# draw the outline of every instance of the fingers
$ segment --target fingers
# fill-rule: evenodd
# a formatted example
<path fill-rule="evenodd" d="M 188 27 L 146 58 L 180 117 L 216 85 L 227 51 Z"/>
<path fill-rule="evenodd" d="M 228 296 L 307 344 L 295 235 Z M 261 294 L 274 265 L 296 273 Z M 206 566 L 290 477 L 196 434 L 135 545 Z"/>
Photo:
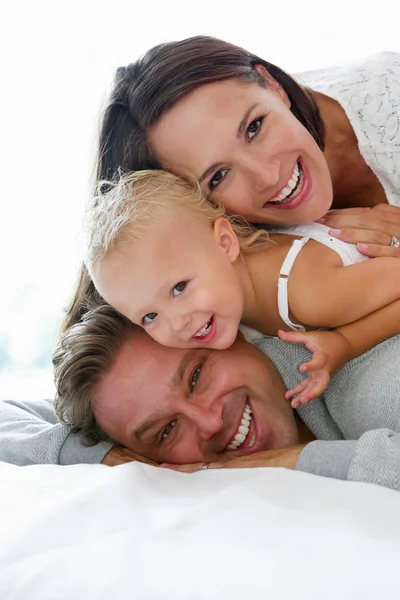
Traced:
<path fill-rule="evenodd" d="M 339 229 L 331 228 L 328 234 L 335 238 L 345 242 L 356 244 L 360 243 L 380 245 L 386 247 L 390 247 L 391 239 L 391 234 L 384 231 L 358 228 L 345 228 Z"/>
<path fill-rule="evenodd" d="M 400 258 L 400 248 L 375 244 L 370 244 L 358 243 L 357 248 L 360 253 L 364 255 L 372 258 L 379 257 L 389 257 Z"/>
<path fill-rule="evenodd" d="M 311 361 L 301 364 L 299 368 L 300 372 L 310 372 L 319 370 L 325 367 L 327 363 L 327 357 L 323 352 L 313 354 Z"/>
<path fill-rule="evenodd" d="M 302 392 L 307 388 L 308 384 L 308 378 L 305 378 L 302 382 L 290 390 L 288 390 L 285 394 L 285 399 L 289 399 L 296 395 L 301 393 Z"/>

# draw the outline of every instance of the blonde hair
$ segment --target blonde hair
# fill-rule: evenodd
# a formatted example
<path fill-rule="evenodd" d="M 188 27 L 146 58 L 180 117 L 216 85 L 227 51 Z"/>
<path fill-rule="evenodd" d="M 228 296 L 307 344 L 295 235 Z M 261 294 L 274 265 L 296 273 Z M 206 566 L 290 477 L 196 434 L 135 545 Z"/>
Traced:
<path fill-rule="evenodd" d="M 121 175 L 117 181 L 99 181 L 98 192 L 87 208 L 85 222 L 87 237 L 87 248 L 86 265 L 91 276 L 94 268 L 98 264 L 112 251 L 131 244 L 145 236 L 149 225 L 156 220 L 175 214 L 179 216 L 184 211 L 212 225 L 218 218 L 223 217 L 229 221 L 237 237 L 243 254 L 256 251 L 265 246 L 269 240 L 267 230 L 257 229 L 246 221 L 243 217 L 227 213 L 222 205 L 211 201 L 205 196 L 198 182 L 189 182 L 170 173 L 160 170 L 143 170 Z"/>

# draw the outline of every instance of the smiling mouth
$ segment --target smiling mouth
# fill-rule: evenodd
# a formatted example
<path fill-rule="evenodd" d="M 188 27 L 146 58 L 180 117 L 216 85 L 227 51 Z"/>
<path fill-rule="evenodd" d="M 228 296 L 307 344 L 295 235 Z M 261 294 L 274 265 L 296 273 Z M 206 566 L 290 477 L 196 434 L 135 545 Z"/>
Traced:
<path fill-rule="evenodd" d="M 253 446 L 256 440 L 255 428 L 249 441 L 248 438 L 250 430 L 250 426 L 253 418 L 252 415 L 252 411 L 247 401 L 243 412 L 239 426 L 235 434 L 230 441 L 225 450 L 237 450 L 247 441 L 246 447 L 250 447 Z"/>
<path fill-rule="evenodd" d="M 274 205 L 280 205 L 285 204 L 289 202 L 299 195 L 302 190 L 304 178 L 304 173 L 300 161 L 297 161 L 292 173 L 286 185 L 277 196 L 269 200 L 264 206 L 265 207 L 271 204 Z"/>
<path fill-rule="evenodd" d="M 214 315 L 212 315 L 208 322 L 201 328 L 191 337 L 195 338 L 200 339 L 205 337 L 211 332 L 214 320 Z"/>

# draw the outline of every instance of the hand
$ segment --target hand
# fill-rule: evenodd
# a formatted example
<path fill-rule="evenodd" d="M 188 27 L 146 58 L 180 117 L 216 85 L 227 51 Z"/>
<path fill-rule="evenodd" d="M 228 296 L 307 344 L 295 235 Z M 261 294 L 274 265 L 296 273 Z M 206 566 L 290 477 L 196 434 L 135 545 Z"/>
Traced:
<path fill-rule="evenodd" d="M 296 465 L 301 452 L 306 444 L 299 444 L 294 446 L 290 446 L 280 449 L 262 451 L 247 455 L 230 458 L 225 461 L 208 462 L 208 469 L 243 468 L 278 467 L 290 469 L 294 469 Z M 164 463 L 161 467 L 181 472 L 192 473 L 202 470 L 203 463 L 198 463 L 183 465 L 176 465 Z"/>
<path fill-rule="evenodd" d="M 152 465 L 157 466 L 157 463 L 146 458 L 126 447 L 122 446 L 114 446 L 106 455 L 102 461 L 102 464 L 109 466 L 116 466 L 130 462 L 136 461 Z"/>
<path fill-rule="evenodd" d="M 311 361 L 300 365 L 299 370 L 304 373 L 310 373 L 302 382 L 290 390 L 285 394 L 285 398 L 289 399 L 295 396 L 290 405 L 295 408 L 309 401 L 314 399 L 323 393 L 329 384 L 330 376 L 347 361 L 351 358 L 351 349 L 345 337 L 335 330 L 329 331 L 289 332 L 279 330 L 278 334 L 281 339 L 285 341 L 304 344 L 313 354 Z"/>
<path fill-rule="evenodd" d="M 360 253 L 370 257 L 396 257 L 400 258 L 400 248 L 391 247 L 391 236 L 395 236 L 400 239 L 400 208 L 386 204 L 378 204 L 369 209 L 365 208 L 353 208 L 334 210 L 326 214 L 323 218 L 318 221 L 335 230 L 339 230 L 339 234 L 332 231 L 329 234 L 343 241 L 355 243 Z"/>

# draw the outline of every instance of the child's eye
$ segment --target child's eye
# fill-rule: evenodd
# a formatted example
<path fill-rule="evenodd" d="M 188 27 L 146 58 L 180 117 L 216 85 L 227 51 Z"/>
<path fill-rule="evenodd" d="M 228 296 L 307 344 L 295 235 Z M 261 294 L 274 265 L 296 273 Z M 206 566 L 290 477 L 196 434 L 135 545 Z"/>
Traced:
<path fill-rule="evenodd" d="M 210 190 L 211 191 L 212 191 L 225 179 L 227 172 L 228 174 L 228 169 L 222 169 L 218 171 L 217 171 L 210 180 L 208 186 Z"/>
<path fill-rule="evenodd" d="M 258 134 L 261 129 L 261 128 L 263 122 L 263 118 L 257 118 L 249 124 L 249 125 L 246 132 L 246 141 L 251 142 L 254 137 Z"/>
<path fill-rule="evenodd" d="M 145 315 L 142 320 L 142 324 L 144 324 L 145 325 L 150 323 L 153 322 L 157 315 L 157 313 L 153 312 Z"/>
<path fill-rule="evenodd" d="M 185 281 L 181 281 L 174 286 L 172 290 L 172 295 L 175 297 L 181 294 L 184 290 L 187 284 L 187 282 Z"/>

